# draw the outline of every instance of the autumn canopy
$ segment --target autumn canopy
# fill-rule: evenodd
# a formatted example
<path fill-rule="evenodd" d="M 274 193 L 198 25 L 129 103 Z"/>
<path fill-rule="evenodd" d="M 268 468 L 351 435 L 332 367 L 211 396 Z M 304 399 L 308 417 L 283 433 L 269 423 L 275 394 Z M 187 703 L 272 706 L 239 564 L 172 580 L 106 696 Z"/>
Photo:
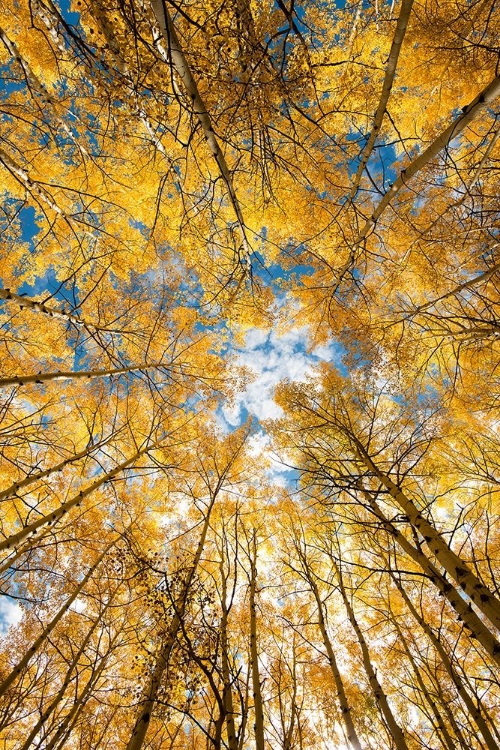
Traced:
<path fill-rule="evenodd" d="M 500 10 L 490 0 L 9 0 L 0 7 L 0 417 L 0 748 L 15 750 L 500 750 L 500 108 Z"/>

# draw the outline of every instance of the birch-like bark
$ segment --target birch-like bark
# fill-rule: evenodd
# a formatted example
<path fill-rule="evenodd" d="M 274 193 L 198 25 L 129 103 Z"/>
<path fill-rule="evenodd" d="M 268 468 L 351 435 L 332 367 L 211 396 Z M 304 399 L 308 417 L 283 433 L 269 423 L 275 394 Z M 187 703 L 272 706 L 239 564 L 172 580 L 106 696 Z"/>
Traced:
<path fill-rule="evenodd" d="M 500 129 L 495 132 L 485 152 L 482 157 L 480 162 L 474 172 L 471 179 L 466 187 L 463 195 L 460 199 L 453 203 L 449 204 L 443 212 L 424 230 L 420 236 L 422 238 L 426 237 L 443 216 L 450 211 L 459 207 L 464 203 L 469 195 L 472 188 L 478 180 L 481 173 L 490 156 L 493 149 L 500 135 Z"/>
<path fill-rule="evenodd" d="M 343 580 L 342 571 L 334 560 L 330 555 L 330 560 L 336 572 L 339 584 L 340 592 L 352 626 L 356 634 L 362 653 L 363 664 L 376 701 L 389 729 L 397 750 L 408 750 L 408 746 L 405 739 L 403 732 L 396 719 L 391 709 L 386 695 L 377 677 L 376 672 L 373 666 L 367 644 L 352 607 L 346 592 Z"/>
<path fill-rule="evenodd" d="M 229 750 L 238 750 L 238 745 L 234 715 L 234 703 L 231 685 L 230 672 L 228 653 L 228 638 L 227 629 L 228 619 L 227 596 L 227 582 L 222 561 L 221 559 L 220 568 L 222 589 L 221 592 L 221 604 L 222 614 L 220 624 L 220 634 L 223 688 L 223 700 L 224 704 L 227 736 Z"/>
<path fill-rule="evenodd" d="M 142 693 L 138 708 L 138 714 L 126 750 L 141 750 L 144 742 L 163 677 L 168 665 L 171 653 L 181 626 L 185 611 L 188 596 L 203 550 L 209 526 L 211 512 L 218 493 L 218 489 L 213 495 L 211 502 L 208 508 L 202 531 L 192 565 L 188 573 L 181 592 L 175 605 L 175 611 L 166 636 L 158 652 L 153 671 Z"/>
<path fill-rule="evenodd" d="M 1 575 L 11 568 L 25 553 L 33 549 L 33 547 L 38 546 L 40 540 L 37 538 L 22 547 L 14 551 L 14 553 L 9 555 L 0 566 L 0 575 Z M 6 594 L 8 591 L 2 590 L 1 594 Z"/>
<path fill-rule="evenodd" d="M 440 685 L 436 678 L 432 679 L 436 693 L 436 698 L 444 710 L 444 713 L 447 718 L 453 732 L 458 741 L 458 744 L 462 750 L 470 750 L 470 742 L 465 737 L 463 732 L 456 719 L 454 711 L 454 707 L 450 705 L 449 701 L 443 693 Z M 474 738 L 478 740 L 479 746 L 482 750 L 484 750 L 484 746 L 477 736 L 474 731 Z"/>
<path fill-rule="evenodd" d="M 98 450 L 112 439 L 113 435 L 97 443 L 88 445 L 85 449 L 44 470 L 38 472 L 27 476 L 23 480 L 19 480 L 13 483 L 7 488 L 0 492 L 0 502 L 11 496 L 16 495 L 21 490 L 49 476 L 54 473 L 61 471 L 68 465 L 77 461 L 85 457 Z"/>
<path fill-rule="evenodd" d="M 430 626 L 416 609 L 397 577 L 391 573 L 394 582 L 405 603 L 413 617 L 428 637 L 439 656 L 444 667 L 455 687 L 459 696 L 465 705 L 470 716 L 477 726 L 484 740 L 488 750 L 498 750 L 499 746 L 493 737 L 483 715 L 484 708 L 479 700 L 477 706 L 472 699 L 454 668 L 450 658 L 443 645 Z"/>
<path fill-rule="evenodd" d="M 362 750 L 362 746 L 356 732 L 351 714 L 351 709 L 348 702 L 340 671 L 338 667 L 334 651 L 326 626 L 324 615 L 323 606 L 317 585 L 311 576 L 307 576 L 308 583 L 316 600 L 320 630 L 327 653 L 338 696 L 342 717 L 345 727 L 347 738 L 353 750 Z"/>
<path fill-rule="evenodd" d="M 356 260 L 360 245 L 369 235 L 384 212 L 392 203 L 402 188 L 409 184 L 413 177 L 428 164 L 442 151 L 449 145 L 453 138 L 457 137 L 483 110 L 487 105 L 498 97 L 500 93 L 500 76 L 495 76 L 491 82 L 477 95 L 473 101 L 463 108 L 461 114 L 418 156 L 406 167 L 401 171 L 398 177 L 373 210 L 372 214 L 351 244 L 351 253 L 346 263 L 337 273 L 337 280 L 334 287 L 336 292 L 346 273 L 352 270 Z"/>
<path fill-rule="evenodd" d="M 283 750 L 292 750 L 296 745 L 294 741 L 294 732 L 296 723 L 299 728 L 299 720 L 296 700 L 297 696 L 296 658 L 295 640 L 294 639 L 292 655 L 292 664 L 291 675 L 293 688 L 290 700 L 291 707 L 288 728 L 285 728 L 286 715 L 283 709 L 280 698 L 280 711 L 282 724 L 284 733 L 283 742 Z"/>
<path fill-rule="evenodd" d="M 357 456 L 377 478 L 400 507 L 412 526 L 421 534 L 427 545 L 442 567 L 458 584 L 476 606 L 490 621 L 496 628 L 500 630 L 500 603 L 491 592 L 477 577 L 468 566 L 450 547 L 430 521 L 424 518 L 412 501 L 386 474 L 379 469 L 359 441 L 354 438 L 355 451 Z"/>
<path fill-rule="evenodd" d="M 204 547 L 209 527 L 212 510 L 230 469 L 239 454 L 248 435 L 247 431 L 243 439 L 236 449 L 223 471 L 217 473 L 218 478 L 214 490 L 210 489 L 210 502 L 207 509 L 202 531 L 194 557 L 192 565 L 187 574 L 180 594 L 174 605 L 174 615 L 171 621 L 167 634 L 159 648 L 153 671 L 143 691 L 138 706 L 138 711 L 136 719 L 126 750 L 141 750 L 144 742 L 164 674 L 167 668 L 172 650 L 182 625 L 189 592 L 199 564 Z"/>
<path fill-rule="evenodd" d="M 351 189 L 348 200 L 352 200 L 357 193 L 363 172 L 372 152 L 383 121 L 393 84 L 400 52 L 414 0 L 403 0 L 400 11 L 386 67 L 383 85 L 380 100 L 374 117 L 372 129 L 368 140 L 361 153 L 361 159 Z"/>
<path fill-rule="evenodd" d="M 0 28 L 0 39 L 11 55 L 21 67 L 29 87 L 38 94 L 43 104 L 50 107 L 56 121 L 69 139 L 75 144 L 82 154 L 88 155 L 87 151 L 81 144 L 57 110 L 60 107 L 64 109 L 51 95 L 43 83 L 36 75 L 26 59 L 22 57 L 16 44 L 10 39 L 5 31 Z"/>
<path fill-rule="evenodd" d="M 189 66 L 164 0 L 150 0 L 162 36 L 167 45 L 167 51 L 159 48 L 160 53 L 168 64 L 168 55 L 175 70 L 182 81 L 185 89 L 192 103 L 193 112 L 201 125 L 205 138 L 228 191 L 230 201 L 234 211 L 241 237 L 244 254 L 241 260 L 244 264 L 249 264 L 251 251 L 247 238 L 245 225 L 240 204 L 235 191 L 232 176 L 225 158 L 217 140 L 208 110 L 199 92 L 198 87 Z"/>
<path fill-rule="evenodd" d="M 25 295 L 20 295 L 12 291 L 8 288 L 0 289 L 0 299 L 11 301 L 18 305 L 21 310 L 26 308 L 35 312 L 41 312 L 53 318 L 60 319 L 78 326 L 102 332 L 114 333 L 113 332 L 121 333 L 120 329 L 114 329 L 108 326 L 102 326 L 90 322 L 73 313 L 58 309 L 48 305 L 44 302 L 35 300 Z"/>
<path fill-rule="evenodd" d="M 110 481 L 119 473 L 133 464 L 143 455 L 159 446 L 161 439 L 139 450 L 131 457 L 117 466 L 113 469 L 96 480 L 83 490 L 51 512 L 31 523 L 26 525 L 23 529 L 0 542 L 0 551 L 15 547 L 27 537 L 31 534 L 35 534 L 39 528 L 45 524 L 52 525 L 65 515 L 72 508 L 81 504 L 83 500 L 104 484 Z"/>
<path fill-rule="evenodd" d="M 500 644 L 475 612 L 472 607 L 455 588 L 429 560 L 425 554 L 411 544 L 406 538 L 385 516 L 376 502 L 368 491 L 361 490 L 367 499 L 374 514 L 380 521 L 389 534 L 398 544 L 405 553 L 420 567 L 442 596 L 446 598 L 449 604 L 471 632 L 471 637 L 475 638 L 500 668 Z"/>
<path fill-rule="evenodd" d="M 66 601 L 42 632 L 22 658 L 0 685 L 0 697 L 4 695 L 9 688 L 17 678 L 23 671 L 33 657 L 69 609 L 75 600 L 85 587 L 88 582 L 95 571 L 111 548 L 115 545 L 118 539 L 114 539 L 105 549 L 97 559 L 70 597 Z"/>
<path fill-rule="evenodd" d="M 58 727 L 52 739 L 44 746 L 44 750 L 54 750 L 57 744 L 57 750 L 62 750 L 76 722 L 79 715 L 83 709 L 87 698 L 89 694 L 98 681 L 107 663 L 107 658 L 104 657 L 96 671 L 90 678 L 81 694 L 72 707 L 62 722 Z"/>
<path fill-rule="evenodd" d="M 255 724 L 254 729 L 256 750 L 264 750 L 264 725 L 263 704 L 260 679 L 257 634 L 256 603 L 257 569 L 257 557 L 256 536 L 254 531 L 252 542 L 252 555 L 250 561 L 250 587 L 249 591 L 250 615 L 250 649 L 252 680 L 255 720 Z"/>
<path fill-rule="evenodd" d="M 47 30 L 49 36 L 55 46 L 63 56 L 63 60 L 65 58 L 68 52 L 64 38 L 59 34 L 51 16 L 59 20 L 60 16 L 59 12 L 49 0 L 46 0 L 49 7 L 45 7 L 43 0 L 32 0 L 32 4 L 31 6 L 36 14 L 43 22 Z"/>
<path fill-rule="evenodd" d="M 100 377 L 109 377 L 123 373 L 144 371 L 145 370 L 162 368 L 168 365 L 160 363 L 153 363 L 151 364 L 135 365 L 121 368 L 85 371 L 58 371 L 50 373 L 41 373 L 24 376 L 16 376 L 0 379 L 0 386 L 18 385 L 19 386 L 32 383 L 39 384 L 59 380 L 90 379 Z"/>
<path fill-rule="evenodd" d="M 405 652 L 411 665 L 417 681 L 420 690 L 431 710 L 436 720 L 438 732 L 441 737 L 441 741 L 444 747 L 448 750 L 457 750 L 455 741 L 451 736 L 437 705 L 433 698 L 430 694 L 423 680 L 419 669 L 403 634 L 395 618 L 393 622 L 398 634 L 398 642 L 402 644 Z"/>
<path fill-rule="evenodd" d="M 104 614 L 109 607 L 119 586 L 118 586 L 98 616 L 92 624 L 79 648 L 75 654 L 67 669 L 63 682 L 59 690 L 48 706 L 44 708 L 40 717 L 31 731 L 25 742 L 19 750 L 28 750 L 48 719 L 59 704 L 63 697 L 71 681 L 73 673 L 93 634 L 100 623 Z"/>
<path fill-rule="evenodd" d="M 495 100 L 500 95 L 500 76 L 495 76 L 491 82 L 476 96 L 474 100 L 464 107 L 460 115 L 417 157 L 404 169 L 377 206 L 353 244 L 358 244 L 363 241 L 386 209 L 392 202 L 401 189 L 409 183 L 414 176 L 445 148 L 449 145 L 452 139 L 456 137 L 483 111 L 487 104 Z"/>
<path fill-rule="evenodd" d="M 497 263 L 489 269 L 467 281 L 460 284 L 450 291 L 417 307 L 410 312 L 412 316 L 425 311 L 437 304 L 439 302 L 447 299 L 458 294 L 462 291 L 470 288 L 484 281 L 486 281 L 500 269 L 500 263 Z M 491 249 L 492 250 L 499 245 L 496 242 Z"/>
<path fill-rule="evenodd" d="M 32 179 L 26 170 L 16 163 L 15 161 L 4 149 L 0 148 L 0 161 L 4 166 L 23 186 L 35 199 L 44 203 L 60 217 L 67 218 L 64 212 L 49 194 L 43 185 L 37 181 Z"/>
<path fill-rule="evenodd" d="M 239 737 L 238 750 L 244 750 L 245 744 L 247 740 L 246 731 L 250 711 L 249 710 L 250 700 L 249 696 L 250 692 L 250 670 L 247 670 L 245 685 L 245 693 L 240 697 L 241 709 L 241 719 L 239 731 Z"/>
<path fill-rule="evenodd" d="M 161 140 L 157 135 L 149 117 L 144 109 L 139 97 L 139 93 L 134 83 L 134 74 L 130 72 L 129 68 L 118 43 L 112 27 L 101 7 L 95 4 L 92 8 L 92 15 L 98 23 L 107 43 L 109 51 L 113 57 L 116 65 L 123 76 L 124 82 L 128 89 L 128 95 L 130 99 L 134 100 L 136 113 L 149 135 L 155 147 L 170 164 L 172 180 L 182 195 L 182 186 L 176 175 L 174 162 L 167 152 Z"/>

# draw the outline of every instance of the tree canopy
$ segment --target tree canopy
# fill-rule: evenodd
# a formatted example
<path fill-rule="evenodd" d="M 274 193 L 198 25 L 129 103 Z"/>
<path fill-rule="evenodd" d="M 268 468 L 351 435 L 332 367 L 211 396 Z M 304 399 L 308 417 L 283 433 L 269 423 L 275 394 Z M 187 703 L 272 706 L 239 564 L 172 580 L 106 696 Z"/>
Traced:
<path fill-rule="evenodd" d="M 500 14 L 492 0 L 330 0 L 11 0 L 0 7 L 1 140 L 0 283 L 0 745 L 6 750 L 493 750 L 500 749 L 500 210 L 498 199 L 500 160 Z"/>

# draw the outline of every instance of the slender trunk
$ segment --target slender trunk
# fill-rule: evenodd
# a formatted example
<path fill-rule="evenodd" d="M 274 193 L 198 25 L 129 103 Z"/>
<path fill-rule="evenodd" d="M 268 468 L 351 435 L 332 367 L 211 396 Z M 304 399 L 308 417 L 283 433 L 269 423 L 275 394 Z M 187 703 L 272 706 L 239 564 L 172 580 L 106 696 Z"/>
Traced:
<path fill-rule="evenodd" d="M 433 698 L 430 694 L 423 680 L 418 667 L 414 659 L 410 649 L 395 618 L 393 622 L 398 633 L 398 642 L 401 643 L 411 665 L 417 681 L 420 690 L 431 710 L 435 718 L 443 746 L 449 750 L 457 750 L 456 744 L 444 722 L 440 712 Z"/>
<path fill-rule="evenodd" d="M 351 709 L 348 702 L 340 672 L 337 663 L 333 647 L 327 631 L 323 610 L 323 604 L 316 584 L 313 579 L 308 576 L 308 582 L 314 595 L 317 606 L 320 630 L 327 653 L 339 700 L 342 716 L 345 726 L 348 741 L 354 750 L 362 750 L 362 746 L 356 732 L 351 715 Z"/>
<path fill-rule="evenodd" d="M 15 162 L 15 161 L 4 149 L 0 148 L 0 161 L 8 172 L 27 190 L 36 202 L 44 203 L 59 216 L 66 219 L 68 218 L 60 207 L 55 202 L 53 198 L 48 192 L 43 184 L 37 181 L 32 179 L 25 169 Z"/>
<path fill-rule="evenodd" d="M 225 713 L 228 744 L 229 750 L 238 750 L 238 744 L 235 725 L 233 696 L 231 685 L 228 652 L 228 638 L 227 634 L 228 612 L 226 600 L 227 594 L 227 585 L 226 578 L 223 567 L 223 561 L 221 560 L 220 567 L 222 587 L 221 598 L 222 615 L 220 625 L 220 635 L 223 687 L 223 698 Z"/>
<path fill-rule="evenodd" d="M 83 450 L 46 469 L 27 476 L 22 480 L 16 481 L 3 491 L 0 491 L 0 501 L 13 495 L 17 495 L 18 491 L 38 481 L 64 469 L 67 465 L 87 456 L 99 449 L 111 440 L 113 436 L 94 444 L 90 444 Z"/>
<path fill-rule="evenodd" d="M 391 574 L 394 582 L 413 617 L 428 637 L 439 656 L 444 667 L 455 687 L 459 696 L 465 705 L 470 716 L 477 726 L 486 744 L 488 750 L 499 750 L 499 746 L 493 737 L 483 715 L 484 709 L 479 700 L 477 706 L 472 699 L 454 668 L 450 658 L 443 645 L 430 626 L 419 613 L 408 596 L 400 582 L 394 574 Z"/>
<path fill-rule="evenodd" d="M 68 610 L 72 604 L 84 588 L 99 565 L 105 556 L 116 543 L 119 539 L 115 539 L 109 544 L 97 559 L 75 590 L 44 629 L 40 635 L 18 663 L 0 685 L 0 696 L 4 695 L 12 684 L 22 672 Z"/>
<path fill-rule="evenodd" d="M 250 648 L 252 680 L 255 718 L 255 738 L 256 750 L 264 750 L 264 727 L 263 704 L 261 689 L 259 669 L 257 634 L 256 606 L 257 554 L 255 531 L 254 533 L 252 555 L 250 562 L 251 567 L 250 588 L 249 596 L 250 600 Z"/>
<path fill-rule="evenodd" d="M 48 317 L 60 319 L 78 326 L 104 332 L 121 332 L 106 326 L 101 326 L 82 319 L 79 315 L 55 308 L 46 304 L 45 302 L 35 300 L 25 295 L 20 295 L 13 292 L 8 288 L 4 289 L 0 288 L 0 299 L 15 302 L 21 310 L 26 308 L 35 312 L 45 313 Z"/>
<path fill-rule="evenodd" d="M 99 25 L 108 46 L 108 50 L 112 55 L 117 66 L 123 77 L 123 83 L 126 87 L 128 100 L 134 102 L 135 113 L 139 118 L 149 135 L 155 147 L 168 162 L 171 168 L 169 174 L 179 193 L 182 194 L 182 187 L 175 170 L 175 162 L 168 154 L 147 113 L 143 108 L 145 102 L 141 102 L 139 93 L 134 82 L 134 73 L 130 71 L 126 61 L 123 56 L 112 26 L 109 22 L 101 7 L 94 3 L 91 13 Z"/>
<path fill-rule="evenodd" d="M 246 742 L 246 727 L 249 716 L 249 694 L 250 690 L 249 686 L 250 680 L 250 670 L 247 670 L 245 685 L 245 692 L 244 696 L 240 695 L 241 709 L 241 719 L 239 731 L 239 737 L 238 750 L 243 750 Z"/>
<path fill-rule="evenodd" d="M 471 744 L 465 737 L 455 717 L 453 707 L 450 707 L 449 701 L 443 693 L 441 686 L 438 681 L 433 679 L 438 700 L 443 708 L 445 714 L 458 742 L 459 747 L 463 750 L 471 750 Z M 480 750 L 484 750 L 484 746 L 474 731 L 473 736 L 477 740 Z"/>
<path fill-rule="evenodd" d="M 163 677 L 168 665 L 171 653 L 181 626 L 191 585 L 195 575 L 203 550 L 209 526 L 211 512 L 214 505 L 217 494 L 215 492 L 209 506 L 196 552 L 190 569 L 175 607 L 175 613 L 172 619 L 167 635 L 158 652 L 153 672 L 143 691 L 138 707 L 138 714 L 126 750 L 140 750 L 144 742 Z"/>
<path fill-rule="evenodd" d="M 500 270 L 500 263 L 497 263 L 482 273 L 455 287 L 452 290 L 409 311 L 409 317 L 413 317 L 420 313 L 422 313 L 434 306 L 439 302 L 447 299 L 458 294 L 462 291 L 470 288 L 484 281 L 487 281 L 489 278 Z M 499 243 L 495 243 L 491 249 L 497 247 Z"/>
<path fill-rule="evenodd" d="M 500 136 L 500 132 L 498 129 L 491 139 L 489 144 L 473 174 L 471 179 L 468 184 L 463 186 L 463 194 L 461 198 L 453 203 L 449 204 L 439 216 L 420 234 L 420 238 L 422 239 L 428 235 L 429 233 L 446 213 L 459 207 L 471 196 L 471 189 L 478 180 L 481 173 L 485 165 L 489 159 L 498 139 Z M 497 242 L 494 247 L 498 244 Z"/>
<path fill-rule="evenodd" d="M 386 67 L 385 75 L 380 100 L 374 118 L 372 129 L 367 142 L 361 154 L 361 159 L 353 183 L 349 196 L 349 200 L 353 199 L 357 192 L 361 180 L 362 174 L 371 154 L 380 130 L 393 84 L 400 52 L 405 35 L 408 22 L 413 4 L 413 0 L 403 0 L 400 11 Z"/>
<path fill-rule="evenodd" d="M 342 573 L 339 567 L 334 560 L 330 558 L 336 571 L 339 583 L 340 592 L 352 626 L 358 639 L 362 653 L 363 662 L 366 673 L 376 701 L 389 729 L 391 735 L 398 750 L 408 750 L 408 746 L 405 740 L 403 732 L 396 719 L 390 707 L 388 700 L 378 679 L 375 670 L 371 661 L 369 650 L 363 634 L 356 619 L 355 614 L 348 597 L 344 585 Z"/>
<path fill-rule="evenodd" d="M 355 439 L 356 454 L 374 474 L 387 490 L 403 511 L 412 526 L 421 534 L 427 545 L 442 567 L 458 584 L 476 606 L 490 621 L 496 628 L 500 630 L 500 602 L 469 568 L 467 564 L 452 550 L 431 522 L 424 518 L 412 501 L 390 478 L 378 468 L 359 441 Z"/>
<path fill-rule="evenodd" d="M 377 222 L 387 208 L 391 205 L 401 189 L 407 185 L 417 173 L 427 165 L 442 151 L 449 146 L 450 142 L 461 133 L 490 102 L 497 98 L 500 93 L 500 76 L 495 76 L 485 89 L 478 94 L 475 99 L 462 109 L 460 114 L 430 145 L 401 171 L 399 176 L 375 207 L 356 238 L 350 243 L 351 251 L 348 260 L 336 273 L 336 281 L 334 287 L 334 293 L 338 289 L 346 274 L 352 271 L 361 248 L 365 240 L 374 229 Z"/>
<path fill-rule="evenodd" d="M 292 671 L 293 687 L 290 705 L 291 703 L 290 719 L 288 729 L 285 731 L 285 723 L 282 711 L 282 721 L 284 730 L 284 735 L 283 750 L 293 750 L 294 743 L 293 742 L 293 738 L 296 720 L 298 722 L 296 698 L 297 698 L 296 662 L 296 655 L 295 648 L 293 648 L 293 667 Z"/>
<path fill-rule="evenodd" d="M 373 228 L 380 217 L 402 188 L 408 184 L 414 176 L 445 148 L 449 146 L 450 142 L 462 132 L 488 104 L 497 98 L 500 93 L 500 76 L 495 76 L 489 84 L 476 96 L 474 100 L 462 109 L 460 115 L 418 156 L 405 168 L 373 211 L 372 216 L 368 219 L 354 243 L 356 245 L 362 242 Z"/>
<path fill-rule="evenodd" d="M 429 560 L 425 554 L 411 544 L 406 538 L 391 522 L 387 520 L 376 502 L 368 491 L 363 489 L 363 493 L 368 500 L 375 515 L 380 520 L 387 531 L 403 550 L 422 570 L 436 587 L 441 595 L 445 597 L 458 616 L 470 631 L 472 635 L 500 667 L 500 644 L 473 610 L 471 606 L 455 588 Z"/>
<path fill-rule="evenodd" d="M 80 505 L 84 499 L 101 486 L 112 479 L 119 473 L 130 466 L 143 455 L 149 451 L 157 447 L 161 441 L 156 442 L 138 451 L 130 458 L 120 464 L 108 473 L 104 474 L 85 489 L 81 491 L 67 502 L 61 504 L 57 509 L 46 515 L 27 525 L 17 533 L 13 534 L 0 542 L 0 551 L 6 549 L 10 549 L 17 546 L 21 541 L 31 534 L 35 534 L 40 527 L 46 524 L 51 525 L 55 523 L 74 507 Z"/>
<path fill-rule="evenodd" d="M 62 684 L 59 690 L 51 702 L 43 711 L 40 717 L 27 738 L 25 742 L 19 750 L 28 750 L 31 745 L 41 730 L 44 724 L 58 705 L 62 699 L 72 678 L 72 674 L 87 646 L 94 632 L 101 621 L 103 615 L 110 605 L 114 596 L 119 586 L 118 586 L 96 619 L 87 633 L 82 643 L 71 662 L 68 668 Z"/>
<path fill-rule="evenodd" d="M 38 538 L 20 548 L 15 550 L 14 554 L 9 555 L 4 561 L 0 567 L 0 575 L 2 575 L 12 567 L 25 553 L 31 551 L 35 546 L 38 547 L 39 540 Z M 2 593 L 7 593 L 4 589 Z"/>
<path fill-rule="evenodd" d="M 208 110 L 199 92 L 197 85 L 185 56 L 164 0 L 151 0 L 151 5 L 162 35 L 167 45 L 167 52 L 159 50 L 167 63 L 169 56 L 174 69 L 181 79 L 192 103 L 193 112 L 201 125 L 205 138 L 228 191 L 230 201 L 236 217 L 241 237 L 244 256 L 238 260 L 243 263 L 248 263 L 251 250 L 248 243 L 245 226 L 240 204 L 235 191 L 232 176 L 215 134 Z"/>
<path fill-rule="evenodd" d="M 85 371 L 58 371 L 50 373 L 41 373 L 24 376 L 14 376 L 0 379 L 0 386 L 17 385 L 19 386 L 32 383 L 39 384 L 56 380 L 92 379 L 98 377 L 107 377 L 124 373 L 141 371 L 166 367 L 166 365 L 161 363 L 137 365 L 113 369 L 108 369 Z"/>
<path fill-rule="evenodd" d="M 77 720 L 80 713 L 84 708 L 87 697 L 99 679 L 103 671 L 107 661 L 107 657 L 104 657 L 96 671 L 90 678 L 80 696 L 75 701 L 71 709 L 58 727 L 51 740 L 44 746 L 44 750 L 54 750 L 57 743 L 57 750 L 62 750 Z"/>
<path fill-rule="evenodd" d="M 56 47 L 63 56 L 63 60 L 68 52 L 65 40 L 59 33 L 57 27 L 57 22 L 60 18 L 60 14 L 50 1 L 46 3 L 50 6 L 47 9 L 41 0 L 32 0 L 32 8 L 45 25 L 48 35 Z M 55 24 L 53 18 L 57 19 Z"/>
<path fill-rule="evenodd" d="M 49 107 L 52 115 L 60 128 L 64 131 L 66 135 L 77 147 L 83 155 L 88 155 L 87 151 L 79 142 L 61 115 L 58 111 L 60 109 L 65 110 L 58 100 L 53 98 L 46 87 L 33 71 L 27 60 L 22 57 L 17 46 L 8 36 L 4 30 L 0 28 L 0 39 L 11 55 L 20 66 L 24 74 L 27 83 L 30 90 L 37 93 L 41 101 L 43 108 Z"/>

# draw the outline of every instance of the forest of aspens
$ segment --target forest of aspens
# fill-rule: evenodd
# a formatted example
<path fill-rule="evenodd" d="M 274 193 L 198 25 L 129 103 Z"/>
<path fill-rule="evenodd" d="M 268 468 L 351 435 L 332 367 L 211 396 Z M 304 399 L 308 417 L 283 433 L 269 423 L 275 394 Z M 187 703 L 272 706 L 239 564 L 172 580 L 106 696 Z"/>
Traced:
<path fill-rule="evenodd" d="M 5 0 L 0 9 L 0 750 L 500 750 L 500 198 L 500 9 L 494 0 Z"/>

